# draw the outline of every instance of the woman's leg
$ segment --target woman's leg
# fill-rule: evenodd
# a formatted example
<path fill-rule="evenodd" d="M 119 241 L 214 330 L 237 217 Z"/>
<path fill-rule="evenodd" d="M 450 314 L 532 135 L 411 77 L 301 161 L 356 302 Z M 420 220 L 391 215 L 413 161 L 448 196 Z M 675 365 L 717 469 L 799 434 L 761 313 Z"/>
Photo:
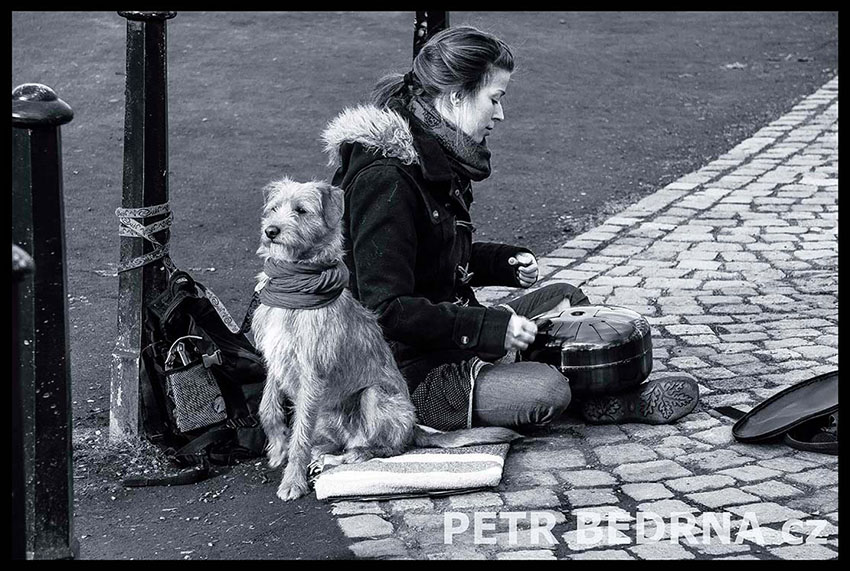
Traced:
<path fill-rule="evenodd" d="M 472 415 L 473 426 L 496 426 L 513 427 L 525 425 L 541 425 L 546 424 L 557 418 L 569 405 L 571 398 L 569 383 L 555 367 L 543 363 L 531 362 L 520 362 L 485 366 L 478 374 L 473 388 Z"/>

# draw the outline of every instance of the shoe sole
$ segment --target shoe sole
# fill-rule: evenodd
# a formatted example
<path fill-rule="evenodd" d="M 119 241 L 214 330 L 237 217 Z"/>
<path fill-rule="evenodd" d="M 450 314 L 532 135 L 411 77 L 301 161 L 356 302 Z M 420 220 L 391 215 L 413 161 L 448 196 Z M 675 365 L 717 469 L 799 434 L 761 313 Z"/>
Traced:
<path fill-rule="evenodd" d="M 690 378 L 674 377 L 648 381 L 631 390 L 617 394 L 595 397 L 582 403 L 581 411 L 586 421 L 596 424 L 627 423 L 666 424 L 676 421 L 689 413 L 695 408 L 699 398 L 699 391 L 696 382 Z"/>

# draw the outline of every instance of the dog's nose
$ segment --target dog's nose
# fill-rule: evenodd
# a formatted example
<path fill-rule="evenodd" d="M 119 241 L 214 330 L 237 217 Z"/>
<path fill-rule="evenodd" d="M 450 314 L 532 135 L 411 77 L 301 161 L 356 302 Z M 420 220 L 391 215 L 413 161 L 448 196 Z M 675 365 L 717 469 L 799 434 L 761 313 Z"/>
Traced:
<path fill-rule="evenodd" d="M 280 234 L 280 228 L 279 228 L 275 226 L 268 226 L 265 230 L 265 234 L 269 239 L 273 239 Z"/>

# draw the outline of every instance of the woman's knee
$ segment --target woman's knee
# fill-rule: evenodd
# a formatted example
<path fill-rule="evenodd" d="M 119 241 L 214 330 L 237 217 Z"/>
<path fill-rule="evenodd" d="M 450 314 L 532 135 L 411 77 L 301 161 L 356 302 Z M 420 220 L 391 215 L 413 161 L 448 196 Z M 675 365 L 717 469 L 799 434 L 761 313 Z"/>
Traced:
<path fill-rule="evenodd" d="M 571 402 L 572 395 L 568 380 L 553 366 L 541 363 L 526 363 L 530 368 L 529 374 L 536 380 L 528 388 L 530 392 L 525 394 L 532 405 L 532 423 L 537 424 L 545 424 L 555 419 L 565 411 Z"/>

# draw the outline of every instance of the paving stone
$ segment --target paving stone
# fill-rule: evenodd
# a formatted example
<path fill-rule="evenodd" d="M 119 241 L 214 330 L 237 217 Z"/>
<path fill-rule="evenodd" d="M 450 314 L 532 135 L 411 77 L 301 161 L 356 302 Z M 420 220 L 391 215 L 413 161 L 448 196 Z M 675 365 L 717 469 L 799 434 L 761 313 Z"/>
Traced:
<path fill-rule="evenodd" d="M 672 515 L 677 513 L 681 514 L 699 512 L 699 509 L 677 499 L 664 499 L 662 500 L 641 503 L 637 505 L 637 510 L 649 513 L 668 520 Z"/>
<path fill-rule="evenodd" d="M 628 463 L 655 459 L 658 455 L 650 448 L 641 444 L 629 443 L 624 444 L 620 444 L 596 447 L 594 450 L 600 462 L 607 465 Z"/>
<path fill-rule="evenodd" d="M 752 482 L 780 476 L 781 472 L 767 468 L 756 466 L 743 466 L 739 467 L 722 470 L 718 473 L 731 476 L 737 480 L 744 482 Z"/>
<path fill-rule="evenodd" d="M 732 435 L 731 426 L 719 426 L 699 432 L 690 435 L 691 438 L 698 440 L 717 446 L 731 443 L 735 440 Z"/>
<path fill-rule="evenodd" d="M 367 514 L 341 518 L 337 521 L 343 532 L 347 537 L 352 538 L 375 537 L 392 534 L 394 530 L 393 524 L 384 519 L 372 514 Z"/>
<path fill-rule="evenodd" d="M 617 502 L 618 500 L 612 489 L 599 489 L 581 488 L 567 491 L 563 493 L 572 508 L 579 508 L 588 506 L 603 505 Z"/>
<path fill-rule="evenodd" d="M 691 471 L 670 460 L 656 460 L 651 462 L 641 462 L 633 464 L 624 464 L 615 468 L 614 473 L 626 482 L 656 482 L 660 480 L 665 480 L 669 478 L 677 478 L 694 475 Z"/>
<path fill-rule="evenodd" d="M 577 530 L 569 531 L 562 535 L 562 540 L 571 551 L 584 551 L 600 547 L 613 547 L 631 544 L 631 539 L 620 530 L 611 528 L 609 533 L 609 528 L 603 528 L 602 533 L 596 534 L 589 532 L 585 535 L 580 535 Z"/>
<path fill-rule="evenodd" d="M 610 486 L 614 485 L 616 481 L 608 472 L 599 470 L 576 470 L 578 471 L 561 472 L 560 476 L 563 481 L 575 488 L 587 487 Z"/>
<path fill-rule="evenodd" d="M 635 558 L 625 550 L 605 549 L 571 553 L 568 555 L 570 559 L 577 560 L 602 560 L 606 561 L 617 560 L 632 560 Z"/>
<path fill-rule="evenodd" d="M 743 487 L 742 490 L 768 500 L 772 500 L 786 498 L 799 495 L 803 493 L 801 490 L 778 480 L 771 480 Z"/>
<path fill-rule="evenodd" d="M 791 519 L 804 519 L 808 517 L 807 513 L 801 511 L 788 508 L 774 502 L 763 502 L 740 505 L 726 508 L 726 510 L 742 517 L 746 514 L 750 514 L 755 517 L 759 525 L 782 522 L 785 522 Z"/>
<path fill-rule="evenodd" d="M 518 529 L 514 535 L 509 531 L 495 534 L 495 545 L 503 549 L 513 548 L 526 549 L 544 549 L 553 547 L 557 545 L 557 538 L 550 531 L 548 534 L 543 530 L 539 528 L 533 529 Z"/>
<path fill-rule="evenodd" d="M 674 544 L 667 542 L 654 542 L 630 547 L 629 550 L 640 558 L 647 560 L 681 560 L 694 559 L 695 555 L 678 544 Z"/>
<path fill-rule="evenodd" d="M 453 548 L 449 547 L 444 551 L 428 554 L 425 557 L 430 560 L 484 560 L 488 558 L 484 554 L 473 549 L 465 548 Z"/>
<path fill-rule="evenodd" d="M 731 505 L 758 502 L 760 498 L 736 488 L 723 488 L 725 489 L 688 494 L 686 497 L 690 500 L 695 501 L 712 509 L 723 507 Z"/>
<path fill-rule="evenodd" d="M 350 515 L 373 514 L 383 514 L 383 509 L 377 501 L 366 501 L 362 502 L 354 501 L 340 501 L 332 504 L 332 513 L 337 516 Z"/>
<path fill-rule="evenodd" d="M 357 558 L 378 558 L 392 556 L 409 555 L 405 545 L 401 540 L 393 538 L 386 538 L 375 540 L 368 540 L 355 543 L 349 546 L 349 548 Z"/>
<path fill-rule="evenodd" d="M 408 512 L 429 511 L 434 508 L 434 504 L 432 500 L 428 498 L 410 498 L 406 499 L 389 500 L 389 506 L 393 512 Z"/>
<path fill-rule="evenodd" d="M 505 470 L 529 471 L 546 470 L 560 470 L 586 466 L 586 461 L 584 456 L 580 451 L 574 450 L 557 450 L 553 451 L 532 451 L 512 452 L 508 454 L 505 464 Z"/>
<path fill-rule="evenodd" d="M 658 499 L 665 499 L 673 497 L 673 493 L 660 483 L 649 482 L 645 483 L 626 484 L 622 486 L 622 491 L 627 495 L 637 501 L 653 500 Z"/>
<path fill-rule="evenodd" d="M 558 481 L 556 477 L 549 472 L 526 472 L 512 473 L 505 471 L 499 487 L 501 489 L 509 488 L 513 489 L 518 488 L 525 488 L 542 486 L 549 487 L 554 487 L 558 485 Z"/>
<path fill-rule="evenodd" d="M 823 560 L 838 558 L 838 553 L 822 545 L 814 544 L 805 544 L 781 547 L 771 550 L 772 554 L 781 559 L 788 560 Z"/>
<path fill-rule="evenodd" d="M 725 468 L 742 465 L 754 461 L 752 457 L 741 456 L 734 452 L 727 450 L 720 449 L 720 450 L 692 453 L 679 458 L 679 461 L 690 466 L 699 467 L 700 470 L 715 471 Z"/>
<path fill-rule="evenodd" d="M 780 458 L 772 458 L 759 461 L 758 465 L 772 469 L 778 470 L 789 473 L 795 473 L 808 468 L 812 468 L 817 466 L 817 464 L 813 462 L 789 456 L 785 456 Z"/>
<path fill-rule="evenodd" d="M 498 553 L 496 556 L 498 560 L 553 560 L 557 559 L 555 555 L 551 550 L 543 549 L 536 550 L 524 550 Z"/>
<path fill-rule="evenodd" d="M 460 510 L 474 508 L 500 506 L 504 503 L 497 493 L 491 492 L 477 492 L 473 493 L 454 495 L 449 498 L 452 510 Z"/>
<path fill-rule="evenodd" d="M 443 513 L 433 514 L 427 514 L 405 513 L 403 516 L 403 520 L 408 527 L 415 530 L 442 530 L 445 524 L 445 518 Z"/>
<path fill-rule="evenodd" d="M 838 471 L 826 468 L 818 468 L 818 469 L 786 475 L 786 479 L 791 482 L 813 487 L 822 487 L 838 484 Z"/>
<path fill-rule="evenodd" d="M 664 482 L 667 486 L 678 492 L 696 492 L 729 486 L 734 484 L 734 479 L 730 476 L 710 474 L 700 475 L 674 479 Z"/>
<path fill-rule="evenodd" d="M 813 493 L 801 495 L 792 499 L 787 499 L 783 502 L 789 507 L 816 514 L 829 513 L 838 507 L 838 489 L 837 488 L 821 488 Z"/>
<path fill-rule="evenodd" d="M 506 492 L 503 495 L 506 505 L 529 508 L 537 508 L 556 507 L 560 506 L 560 501 L 553 491 L 547 488 L 538 488 L 525 490 Z"/>

